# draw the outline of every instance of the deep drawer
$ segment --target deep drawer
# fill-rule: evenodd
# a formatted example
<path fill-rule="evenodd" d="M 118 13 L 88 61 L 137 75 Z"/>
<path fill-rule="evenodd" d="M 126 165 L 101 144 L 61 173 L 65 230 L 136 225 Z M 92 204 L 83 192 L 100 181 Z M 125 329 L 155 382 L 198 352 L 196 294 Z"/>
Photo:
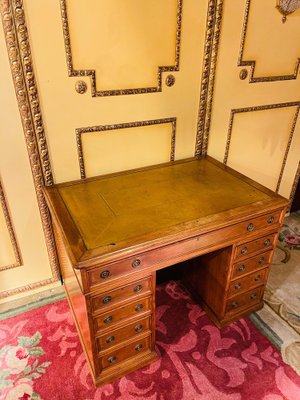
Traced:
<path fill-rule="evenodd" d="M 226 306 L 225 313 L 233 313 L 238 312 L 243 308 L 247 308 L 253 306 L 257 304 L 261 301 L 263 293 L 264 286 L 263 286 L 256 288 L 239 295 L 232 298 L 226 302 Z"/>
<path fill-rule="evenodd" d="M 137 356 L 142 353 L 150 351 L 151 343 L 151 336 L 138 340 L 128 345 L 117 350 L 115 350 L 108 354 L 100 358 L 100 364 L 103 369 L 113 366 L 118 363 L 127 359 Z"/>
<path fill-rule="evenodd" d="M 248 259 L 238 262 L 233 265 L 232 274 L 231 278 L 233 279 L 240 276 L 250 273 L 267 266 L 270 263 L 272 255 L 272 251 L 262 253 Z"/>
<path fill-rule="evenodd" d="M 136 297 L 140 295 L 149 295 L 152 293 L 152 289 L 151 284 L 152 278 L 147 278 L 149 279 L 140 280 L 125 286 L 102 294 L 91 298 L 92 312 L 97 312 L 107 307 L 112 306 L 121 302 L 127 301 L 127 302 L 132 300 Z"/>
<path fill-rule="evenodd" d="M 268 268 L 265 268 L 265 269 L 257 271 L 251 274 L 241 278 L 237 279 L 230 284 L 228 292 L 228 297 L 230 297 L 234 296 L 251 288 L 253 288 L 262 284 L 266 281 L 268 274 Z"/>
<path fill-rule="evenodd" d="M 115 330 L 112 330 L 108 333 L 96 339 L 97 344 L 97 348 L 99 352 L 110 348 L 124 341 L 146 332 L 148 331 L 150 334 L 150 330 L 151 324 L 150 317 L 146 317 L 148 318 L 141 319 Z"/>
<path fill-rule="evenodd" d="M 271 234 L 262 237 L 258 239 L 245 243 L 239 246 L 237 246 L 235 253 L 235 260 L 240 260 L 238 259 L 246 258 L 253 253 L 255 253 L 259 251 L 262 251 L 272 249 L 275 243 L 276 234 Z"/>
<path fill-rule="evenodd" d="M 94 324 L 95 332 L 99 332 L 103 329 L 111 328 L 112 325 L 120 323 L 127 319 L 127 318 L 141 315 L 148 311 L 149 312 L 151 308 L 151 296 L 146 298 L 140 299 L 133 302 L 117 308 L 102 314 L 94 318 Z"/>

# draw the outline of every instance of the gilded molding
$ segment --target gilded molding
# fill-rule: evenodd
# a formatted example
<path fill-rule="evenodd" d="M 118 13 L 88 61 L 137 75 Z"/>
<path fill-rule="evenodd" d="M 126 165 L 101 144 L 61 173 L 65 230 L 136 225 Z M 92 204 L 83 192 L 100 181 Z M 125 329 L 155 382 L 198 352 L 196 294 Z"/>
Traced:
<path fill-rule="evenodd" d="M 30 46 L 26 25 L 25 17 L 22 0 L 0 0 L 1 12 L 2 20 L 15 91 L 25 137 L 26 144 L 40 213 L 48 253 L 53 277 L 50 280 L 42 281 L 41 285 L 45 285 L 60 279 L 59 267 L 49 211 L 43 195 L 42 188 L 44 184 L 51 185 L 53 181 L 43 124 L 39 103 L 36 83 L 33 70 Z M 31 290 L 30 285 L 25 290 Z"/>
<path fill-rule="evenodd" d="M 15 263 L 8 265 L 4 266 L 0 266 L 0 271 L 1 271 L 21 266 L 22 264 L 22 260 L 20 250 L 17 242 L 10 215 L 5 195 L 3 189 L 2 184 L 0 179 L 0 201 L 2 208 L 9 235 L 10 239 L 12 245 L 15 258 Z"/>
<path fill-rule="evenodd" d="M 212 105 L 214 90 L 214 86 L 216 69 L 221 28 L 223 12 L 223 0 L 209 0 L 207 15 L 207 22 L 205 43 L 201 84 L 200 95 L 199 108 L 197 126 L 197 132 L 195 150 L 195 156 L 197 157 L 207 153 L 208 141 L 210 125 L 211 121 Z"/>
<path fill-rule="evenodd" d="M 114 130 L 118 129 L 133 128 L 160 124 L 171 123 L 172 125 L 171 146 L 170 161 L 174 161 L 175 155 L 176 128 L 176 117 L 171 117 L 173 118 L 168 118 L 152 120 L 140 121 L 110 125 L 102 125 L 89 127 L 85 127 L 76 129 L 76 139 L 78 154 L 79 163 L 80 169 L 81 179 L 86 179 L 86 174 L 84 160 L 82 141 L 82 133 L 94 133 Z"/>
<path fill-rule="evenodd" d="M 251 0 L 246 0 L 245 14 L 244 19 L 242 31 L 242 35 L 240 48 L 238 62 L 238 66 L 250 66 L 249 83 L 266 82 L 280 81 L 289 80 L 293 80 L 297 79 L 297 76 L 299 71 L 300 61 L 300 57 L 296 62 L 296 64 L 294 69 L 294 73 L 289 75 L 282 75 L 263 77 L 254 77 L 256 61 L 252 60 L 243 60 L 244 50 L 245 46 L 246 36 L 248 25 L 249 15 L 251 4 Z"/>
<path fill-rule="evenodd" d="M 48 279 L 37 282 L 27 285 L 15 289 L 7 290 L 9 291 L 4 291 L 0 293 L 0 299 L 6 298 L 11 296 L 15 295 L 39 288 L 40 287 L 46 286 L 57 281 L 52 278 Z"/>
<path fill-rule="evenodd" d="M 300 102 L 291 102 L 289 103 L 283 103 L 275 104 L 260 106 L 254 106 L 245 108 L 235 109 L 231 110 L 231 112 L 228 131 L 224 157 L 223 162 L 226 166 L 228 160 L 229 152 L 231 141 L 234 117 L 237 113 L 241 113 L 248 112 L 268 110 L 289 107 L 296 107 L 296 109 L 291 128 L 282 163 L 281 168 L 276 187 L 276 192 L 280 191 L 279 190 L 287 160 L 295 130 L 296 124 L 298 119 L 300 107 Z"/>
<path fill-rule="evenodd" d="M 94 70 L 85 69 L 75 70 L 73 66 L 73 59 L 71 45 L 71 40 L 70 36 L 66 0 L 60 0 L 62 24 L 65 47 L 67 65 L 69 78 L 70 77 L 89 76 L 91 83 L 91 91 L 92 97 L 98 97 L 124 95 L 153 93 L 162 91 L 162 73 L 169 72 L 179 71 L 180 65 L 181 30 L 182 20 L 182 6 L 183 0 L 177 0 L 177 24 L 176 35 L 175 58 L 175 64 L 172 66 L 159 66 L 158 69 L 157 80 L 158 82 L 156 87 L 149 87 L 129 89 L 107 90 L 97 90 L 96 79 L 96 71 Z"/>
<path fill-rule="evenodd" d="M 299 161 L 297 170 L 295 176 L 291 191 L 289 200 L 289 204 L 288 211 L 290 211 L 291 206 L 293 202 L 295 194 L 296 194 L 297 187 L 300 181 L 300 161 Z"/>

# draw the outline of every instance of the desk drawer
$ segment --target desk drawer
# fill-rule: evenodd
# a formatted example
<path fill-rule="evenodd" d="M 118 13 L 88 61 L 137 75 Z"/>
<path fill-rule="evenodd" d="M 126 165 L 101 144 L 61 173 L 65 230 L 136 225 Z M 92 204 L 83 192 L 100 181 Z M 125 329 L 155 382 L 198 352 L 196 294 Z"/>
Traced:
<path fill-rule="evenodd" d="M 238 259 L 246 258 L 253 253 L 260 251 L 272 249 L 274 245 L 276 234 L 270 234 L 260 238 L 243 244 L 239 246 L 237 246 L 235 254 L 235 260 L 240 260 Z"/>
<path fill-rule="evenodd" d="M 271 261 L 272 251 L 262 253 L 246 260 L 240 261 L 239 263 L 235 263 L 233 266 L 232 275 L 232 279 L 236 278 L 237 277 L 245 275 L 267 266 L 270 262 Z"/>
<path fill-rule="evenodd" d="M 106 368 L 111 367 L 115 365 L 120 362 L 139 355 L 139 354 L 151 351 L 151 336 L 138 340 L 126 346 L 113 351 L 100 358 L 100 364 L 103 369 Z"/>
<path fill-rule="evenodd" d="M 268 274 L 268 268 L 265 268 L 265 269 L 257 271 L 256 272 L 241 278 L 237 279 L 230 284 L 228 293 L 228 297 L 230 297 L 234 296 L 251 288 L 258 286 L 262 284 L 266 281 Z"/>
<path fill-rule="evenodd" d="M 118 324 L 131 317 L 140 316 L 148 312 L 149 314 L 151 307 L 151 297 L 141 299 L 137 300 L 131 303 L 107 312 L 98 316 L 94 318 L 94 323 L 95 331 L 98 332 L 105 329 L 111 329 L 112 325 Z"/>
<path fill-rule="evenodd" d="M 264 286 L 259 287 L 246 292 L 237 296 L 233 297 L 226 302 L 226 308 L 225 312 L 226 314 L 231 313 L 235 313 L 240 311 L 240 309 L 245 308 L 256 305 L 257 304 L 261 301 L 263 293 Z"/>
<path fill-rule="evenodd" d="M 100 311 L 105 308 L 113 306 L 118 303 L 126 301 L 131 301 L 135 297 L 142 295 L 150 295 L 152 292 L 152 287 L 151 283 L 153 278 L 148 278 L 148 279 L 137 281 L 125 286 L 102 294 L 91 298 L 92 310 L 94 313 Z"/>
<path fill-rule="evenodd" d="M 150 333 L 151 324 L 150 317 L 145 317 L 147 318 L 140 319 L 136 321 L 118 329 L 109 331 L 110 332 L 96 339 L 97 343 L 97 348 L 99 352 L 110 348 L 117 345 L 123 341 L 128 340 L 126 339 L 132 338 L 146 332 Z"/>

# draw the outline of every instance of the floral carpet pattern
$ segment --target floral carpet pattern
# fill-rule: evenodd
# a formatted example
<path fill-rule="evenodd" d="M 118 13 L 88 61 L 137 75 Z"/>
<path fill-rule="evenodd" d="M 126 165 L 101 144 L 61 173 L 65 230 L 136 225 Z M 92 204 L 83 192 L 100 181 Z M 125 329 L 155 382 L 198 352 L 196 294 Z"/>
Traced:
<path fill-rule="evenodd" d="M 157 350 L 161 357 L 157 361 L 110 384 L 97 388 L 93 385 L 86 362 L 66 300 L 44 306 L 2 321 L 0 325 L 0 400 L 19 400 L 39 399 L 44 400 L 212 400 L 300 400 L 300 376 L 282 361 L 280 353 L 256 328 L 249 319 L 243 319 L 220 330 L 214 326 L 201 308 L 193 300 L 180 284 L 172 282 L 157 287 Z"/>

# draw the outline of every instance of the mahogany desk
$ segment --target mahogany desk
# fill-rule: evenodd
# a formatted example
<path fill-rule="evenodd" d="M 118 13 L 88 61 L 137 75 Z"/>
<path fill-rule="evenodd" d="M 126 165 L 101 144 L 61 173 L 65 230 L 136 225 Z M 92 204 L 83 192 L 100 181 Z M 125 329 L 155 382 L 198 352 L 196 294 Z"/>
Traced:
<path fill-rule="evenodd" d="M 210 317 L 220 327 L 263 307 L 262 298 L 277 237 L 288 204 L 287 200 L 238 173 L 208 157 L 199 160 L 193 159 L 57 185 L 45 188 L 45 194 L 53 219 L 58 253 L 66 291 L 95 384 L 107 383 L 153 361 L 157 356 L 155 350 L 155 300 L 156 270 L 187 260 L 193 260 L 184 266 L 184 281 L 201 302 Z"/>

